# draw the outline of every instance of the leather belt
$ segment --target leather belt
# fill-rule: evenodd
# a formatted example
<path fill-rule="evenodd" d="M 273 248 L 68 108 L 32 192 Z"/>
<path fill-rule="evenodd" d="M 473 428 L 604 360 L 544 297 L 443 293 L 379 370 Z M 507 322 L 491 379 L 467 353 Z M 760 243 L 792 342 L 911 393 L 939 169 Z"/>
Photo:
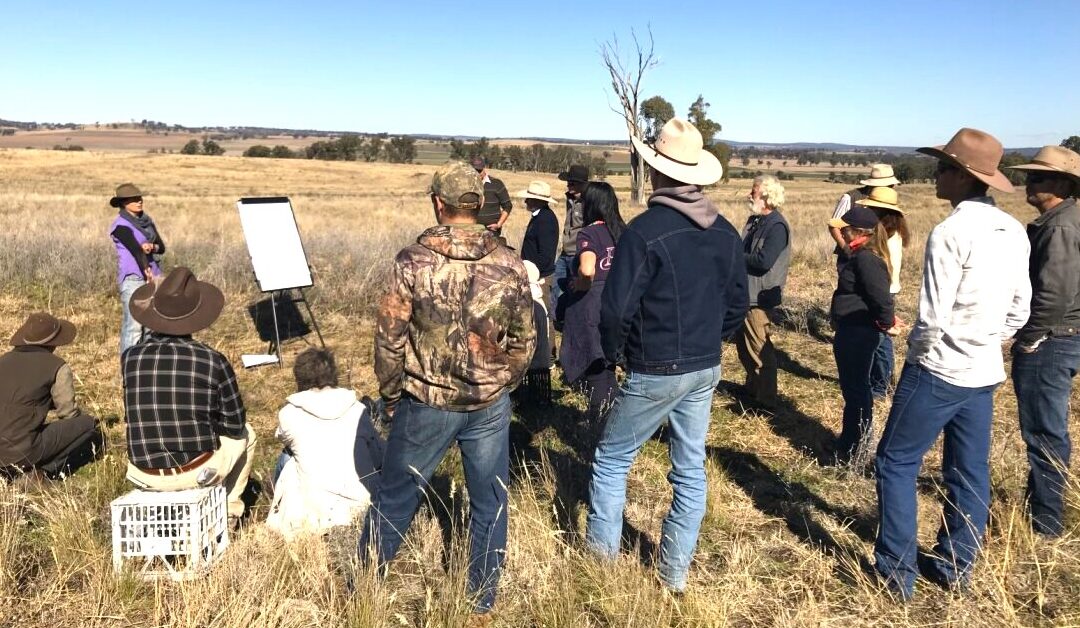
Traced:
<path fill-rule="evenodd" d="M 170 475 L 175 475 L 187 472 L 197 468 L 212 457 L 214 451 L 209 451 L 198 455 L 190 461 L 178 467 L 162 469 L 147 469 L 139 468 L 140 471 L 146 474 L 163 476 Z"/>

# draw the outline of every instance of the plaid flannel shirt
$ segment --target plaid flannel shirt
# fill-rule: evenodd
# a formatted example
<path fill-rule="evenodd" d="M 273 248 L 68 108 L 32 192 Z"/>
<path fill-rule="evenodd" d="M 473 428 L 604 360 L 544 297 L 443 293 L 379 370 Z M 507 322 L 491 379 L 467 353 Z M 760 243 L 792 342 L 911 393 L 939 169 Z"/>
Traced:
<path fill-rule="evenodd" d="M 123 355 L 122 370 L 125 392 L 125 409 L 128 456 L 134 466 L 144 469 L 168 469 L 183 465 L 205 452 L 217 450 L 220 445 L 219 437 L 241 438 L 244 434 L 246 415 L 233 368 L 223 355 L 190 337 L 169 336 L 152 333 L 143 342 L 129 348 Z"/>

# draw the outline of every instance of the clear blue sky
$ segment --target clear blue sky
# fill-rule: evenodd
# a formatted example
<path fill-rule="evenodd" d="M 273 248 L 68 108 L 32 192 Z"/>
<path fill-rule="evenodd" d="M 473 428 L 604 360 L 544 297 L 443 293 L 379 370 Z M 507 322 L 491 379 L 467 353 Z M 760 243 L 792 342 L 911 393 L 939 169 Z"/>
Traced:
<path fill-rule="evenodd" d="M 1080 45 L 1077 41 L 1080 0 L 907 1 L 903 2 L 760 0 L 736 3 L 692 0 L 677 3 L 636 1 L 512 3 L 319 1 L 293 2 L 128 2 L 101 0 L 91 3 L 6 0 L 0 23 L 0 118 L 84 123 L 149 119 L 188 125 L 244 125 L 401 133 L 620 138 L 626 133 L 621 119 L 608 108 L 613 102 L 597 48 L 615 33 L 628 44 L 631 26 L 642 36 L 650 23 L 661 63 L 646 78 L 642 96 L 663 95 L 681 116 L 700 92 L 712 105 L 711 116 L 723 124 L 722 138 L 749 141 L 828 141 L 885 145 L 941 144 L 961 125 L 993 132 L 1008 146 L 1038 146 L 1080 132 Z"/>

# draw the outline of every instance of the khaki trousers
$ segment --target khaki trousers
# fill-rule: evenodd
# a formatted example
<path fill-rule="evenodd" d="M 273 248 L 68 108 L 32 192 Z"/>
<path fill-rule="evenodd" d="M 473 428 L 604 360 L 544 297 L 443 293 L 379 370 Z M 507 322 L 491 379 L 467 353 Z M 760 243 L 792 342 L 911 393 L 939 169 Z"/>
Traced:
<path fill-rule="evenodd" d="M 245 509 L 241 496 L 246 488 L 253 464 L 256 439 L 255 433 L 249 426 L 245 426 L 245 437 L 237 439 L 220 436 L 220 447 L 211 457 L 197 467 L 182 473 L 167 472 L 163 475 L 146 473 L 129 463 L 127 467 L 127 479 L 141 489 L 153 491 L 179 491 L 198 487 L 197 477 L 204 467 L 216 470 L 217 476 L 213 483 L 222 482 L 228 494 L 228 515 L 239 517 L 243 516 Z"/>
<path fill-rule="evenodd" d="M 749 393 L 761 402 L 774 402 L 777 398 L 777 364 L 775 351 L 771 338 L 771 308 L 750 307 L 740 332 L 736 334 L 735 341 L 739 359 L 746 372 L 746 386 Z"/>

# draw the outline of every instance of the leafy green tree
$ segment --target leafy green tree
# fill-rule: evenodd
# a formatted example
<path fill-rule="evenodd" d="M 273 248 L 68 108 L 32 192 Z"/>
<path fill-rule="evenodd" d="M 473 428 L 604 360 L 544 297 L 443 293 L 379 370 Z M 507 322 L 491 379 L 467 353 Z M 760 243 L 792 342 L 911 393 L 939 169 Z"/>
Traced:
<path fill-rule="evenodd" d="M 202 153 L 206 155 L 217 156 L 222 155 L 227 151 L 219 145 L 216 141 L 209 139 L 204 139 L 202 143 Z"/>
<path fill-rule="evenodd" d="M 1080 153 L 1080 136 L 1073 135 L 1061 141 L 1060 145 L 1076 152 Z"/>
<path fill-rule="evenodd" d="M 263 145 L 252 145 L 243 152 L 242 156 L 246 157 L 261 158 L 267 158 L 272 156 L 272 150 L 270 147 Z"/>
<path fill-rule="evenodd" d="M 415 138 L 407 136 L 397 136 L 390 139 L 389 143 L 386 148 L 386 152 L 387 160 L 392 163 L 412 163 L 416 155 Z"/>
<path fill-rule="evenodd" d="M 701 133 L 705 149 L 716 156 L 723 168 L 723 176 L 726 181 L 729 177 L 729 164 L 732 152 L 731 147 L 725 143 L 715 140 L 715 135 L 722 130 L 721 124 L 712 120 L 708 116 L 708 110 L 711 105 L 700 95 L 691 105 L 688 112 L 688 119 Z"/>
<path fill-rule="evenodd" d="M 197 155 L 201 154 L 202 150 L 199 141 L 195 139 L 192 139 L 183 146 L 181 150 L 181 154 L 190 155 Z"/>
<path fill-rule="evenodd" d="M 272 150 L 270 156 L 274 158 L 283 158 L 288 159 L 295 158 L 297 155 L 288 147 L 284 145 L 276 145 Z"/>
<path fill-rule="evenodd" d="M 651 143 L 655 142 L 660 130 L 666 122 L 673 118 L 675 114 L 672 104 L 662 97 L 657 95 L 650 98 L 644 101 L 640 104 L 639 112 L 645 124 L 645 129 L 644 139 L 647 143 Z"/>
<path fill-rule="evenodd" d="M 696 127 L 702 136 L 705 146 L 710 145 L 713 141 L 716 134 L 722 130 L 722 125 L 708 118 L 708 110 L 711 105 L 705 101 L 702 95 L 699 95 L 697 99 L 691 104 L 688 114 L 688 121 Z"/>
<path fill-rule="evenodd" d="M 369 137 L 362 150 L 362 156 L 365 162 L 374 162 L 378 160 L 383 151 L 383 146 L 387 137 L 387 133 L 381 133 Z"/>

